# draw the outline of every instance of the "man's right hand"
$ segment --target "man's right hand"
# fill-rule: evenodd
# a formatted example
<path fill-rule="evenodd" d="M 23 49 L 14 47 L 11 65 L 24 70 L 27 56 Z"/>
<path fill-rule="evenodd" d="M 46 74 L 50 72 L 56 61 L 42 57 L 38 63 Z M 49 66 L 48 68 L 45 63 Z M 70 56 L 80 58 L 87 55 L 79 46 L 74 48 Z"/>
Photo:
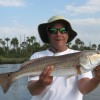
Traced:
<path fill-rule="evenodd" d="M 50 75 L 53 70 L 53 66 L 47 66 L 47 68 L 46 66 L 41 74 L 40 73 L 39 80 L 33 80 L 28 83 L 28 88 L 30 92 L 31 95 L 37 95 L 41 93 L 46 87 L 46 86 L 50 85 L 53 81 L 53 76 L 50 76 Z"/>
<path fill-rule="evenodd" d="M 41 85 L 46 86 L 50 85 L 53 81 L 53 76 L 50 76 L 50 75 L 53 70 L 53 66 L 52 65 L 50 66 L 45 67 L 42 73 L 40 74 L 39 79 L 38 81 Z"/>

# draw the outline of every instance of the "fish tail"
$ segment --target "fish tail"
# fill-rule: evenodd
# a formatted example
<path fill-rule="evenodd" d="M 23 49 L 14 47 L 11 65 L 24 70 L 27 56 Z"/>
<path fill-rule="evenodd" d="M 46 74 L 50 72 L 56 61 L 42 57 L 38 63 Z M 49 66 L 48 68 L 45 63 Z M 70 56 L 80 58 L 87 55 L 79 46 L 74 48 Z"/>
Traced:
<path fill-rule="evenodd" d="M 4 93 L 6 93 L 10 87 L 13 81 L 12 80 L 11 73 L 13 72 L 8 72 L 10 73 L 6 73 L 0 74 L 0 84 L 2 88 Z"/>

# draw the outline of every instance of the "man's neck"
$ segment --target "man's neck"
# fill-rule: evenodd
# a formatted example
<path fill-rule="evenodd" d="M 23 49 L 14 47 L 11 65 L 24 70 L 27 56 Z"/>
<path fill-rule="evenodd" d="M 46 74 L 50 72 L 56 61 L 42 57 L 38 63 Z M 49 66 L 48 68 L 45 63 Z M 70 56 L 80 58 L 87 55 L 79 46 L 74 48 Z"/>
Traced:
<path fill-rule="evenodd" d="M 54 48 L 52 45 L 49 49 L 51 52 L 56 53 L 65 51 L 69 48 L 66 46 L 60 49 Z"/>

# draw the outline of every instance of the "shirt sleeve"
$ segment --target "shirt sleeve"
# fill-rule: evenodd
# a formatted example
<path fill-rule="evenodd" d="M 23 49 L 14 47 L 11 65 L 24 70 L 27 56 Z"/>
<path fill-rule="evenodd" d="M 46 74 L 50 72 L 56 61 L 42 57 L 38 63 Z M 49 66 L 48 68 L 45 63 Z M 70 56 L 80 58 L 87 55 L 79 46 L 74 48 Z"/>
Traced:
<path fill-rule="evenodd" d="M 82 79 L 83 78 L 91 78 L 89 79 L 93 78 L 93 75 L 91 71 L 88 72 L 80 75 L 78 75 L 78 80 Z"/>

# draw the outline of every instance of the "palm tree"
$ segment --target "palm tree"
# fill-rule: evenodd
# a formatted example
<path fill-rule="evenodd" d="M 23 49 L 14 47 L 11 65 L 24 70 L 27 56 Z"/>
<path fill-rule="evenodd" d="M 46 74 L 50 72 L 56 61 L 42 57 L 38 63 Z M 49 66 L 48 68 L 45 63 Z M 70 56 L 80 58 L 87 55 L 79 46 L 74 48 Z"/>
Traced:
<path fill-rule="evenodd" d="M 13 44 L 14 49 L 18 50 L 17 49 L 19 43 L 17 38 L 15 37 L 16 38 L 12 38 L 11 43 L 12 46 Z"/>
<path fill-rule="evenodd" d="M 99 43 L 97 50 L 100 50 L 100 45 Z"/>
<path fill-rule="evenodd" d="M 67 47 L 71 47 L 71 43 L 72 44 L 70 41 L 67 45 L 69 46 Z"/>
<path fill-rule="evenodd" d="M 71 47 L 72 49 L 77 50 L 79 49 L 77 45 L 75 44 L 74 43 Z"/>
<path fill-rule="evenodd" d="M 92 49 L 95 50 L 96 50 L 96 46 L 97 48 L 96 44 L 92 44 Z"/>
<path fill-rule="evenodd" d="M 78 37 L 75 41 L 76 46 L 77 44 L 78 50 L 80 47 L 79 48 L 81 41 Z"/>
<path fill-rule="evenodd" d="M 2 41 L 1 43 L 3 47 L 3 48 L 5 52 L 5 43 L 6 45 L 5 41 Z"/>
<path fill-rule="evenodd" d="M 26 40 L 29 45 L 30 45 L 31 41 L 32 40 L 28 37 L 27 36 L 27 40 Z"/>
<path fill-rule="evenodd" d="M 30 37 L 31 40 L 32 46 L 35 41 L 36 43 L 36 38 L 33 36 Z"/>
<path fill-rule="evenodd" d="M 7 43 L 7 49 L 8 47 L 8 43 L 10 40 L 8 37 L 6 38 L 5 39 Z"/>
<path fill-rule="evenodd" d="M 85 45 L 83 41 L 80 41 L 80 50 L 83 50 L 84 46 Z"/>
<path fill-rule="evenodd" d="M 92 44 L 92 49 L 95 50 L 96 50 L 97 46 L 96 44 Z"/>
<path fill-rule="evenodd" d="M 35 52 L 39 50 L 40 48 L 40 44 L 37 42 L 36 41 L 33 45 L 33 48 Z"/>
<path fill-rule="evenodd" d="M 19 45 L 23 48 L 25 48 L 27 44 L 26 42 L 23 42 Z"/>
<path fill-rule="evenodd" d="M 0 46 L 1 48 L 2 39 L 0 39 Z"/>

